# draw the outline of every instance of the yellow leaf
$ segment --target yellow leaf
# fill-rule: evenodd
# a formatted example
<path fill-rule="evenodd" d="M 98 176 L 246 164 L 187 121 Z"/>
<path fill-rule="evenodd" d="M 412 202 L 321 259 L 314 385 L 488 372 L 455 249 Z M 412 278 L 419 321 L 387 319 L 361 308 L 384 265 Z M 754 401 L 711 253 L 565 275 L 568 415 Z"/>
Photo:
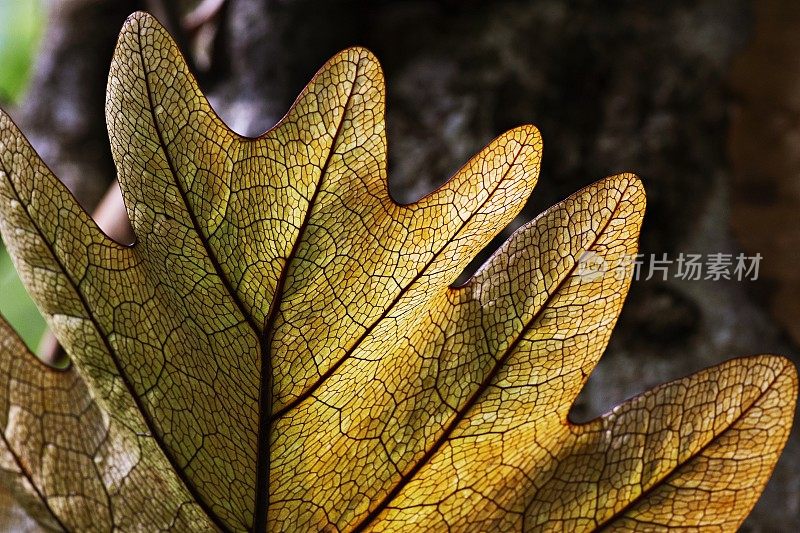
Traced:
<path fill-rule="evenodd" d="M 588 277 L 577 272 L 579 258 L 588 252 L 612 265 L 634 254 L 644 208 L 644 188 L 632 174 L 611 177 L 585 188 L 525 225 L 462 287 L 451 286 L 470 260 L 519 212 L 537 179 L 542 142 L 534 126 L 522 126 L 496 138 L 439 189 L 412 205 L 398 205 L 387 193 L 383 73 L 366 49 L 346 49 L 323 66 L 278 125 L 254 140 L 236 135 L 213 112 L 167 32 L 147 14 L 131 16 L 122 31 L 108 81 L 107 118 L 113 155 L 137 242 L 125 247 L 106 237 L 52 174 L 5 114 L 0 117 L 0 228 L 17 268 L 73 363 L 64 371 L 42 366 L 3 322 L 0 367 L 1 475 L 44 528 L 74 530 L 421 530 L 648 529 L 664 525 L 733 529 L 751 509 L 786 441 L 796 400 L 796 374 L 793 365 L 774 355 L 735 360 L 636 397 L 595 422 L 579 426 L 567 422 L 568 410 L 605 347 L 631 280 L 614 270 Z"/>

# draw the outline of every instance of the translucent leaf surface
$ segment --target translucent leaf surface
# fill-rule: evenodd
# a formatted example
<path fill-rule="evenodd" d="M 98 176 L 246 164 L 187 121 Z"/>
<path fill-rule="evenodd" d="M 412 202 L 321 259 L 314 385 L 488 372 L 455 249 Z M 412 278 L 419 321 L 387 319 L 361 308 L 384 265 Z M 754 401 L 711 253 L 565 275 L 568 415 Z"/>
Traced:
<path fill-rule="evenodd" d="M 467 264 L 520 210 L 537 179 L 542 144 L 537 129 L 525 125 L 496 138 L 437 191 L 408 206 L 393 202 L 387 188 L 383 77 L 376 59 L 364 49 L 346 49 L 322 67 L 280 123 L 257 139 L 243 138 L 230 131 L 212 111 L 170 37 L 151 17 L 137 13 L 125 23 L 113 61 L 108 87 L 107 116 L 111 145 L 137 242 L 125 247 L 107 238 L 46 167 L 7 117 L 0 118 L 0 228 L 20 274 L 73 362 L 62 372 L 40 364 L 4 323 L 0 351 L 1 476 L 45 528 L 75 530 L 433 530 L 593 529 L 608 526 L 643 529 L 664 525 L 734 528 L 753 506 L 787 438 L 796 395 L 795 367 L 780 357 L 763 356 L 733 361 L 636 397 L 595 422 L 576 426 L 567 421 L 568 410 L 604 349 L 627 292 L 630 277 L 612 269 L 598 276 L 580 276 L 578 259 L 589 251 L 613 265 L 635 253 L 644 206 L 644 189 L 634 175 L 615 175 L 580 191 L 521 228 L 464 286 L 451 286 Z"/>

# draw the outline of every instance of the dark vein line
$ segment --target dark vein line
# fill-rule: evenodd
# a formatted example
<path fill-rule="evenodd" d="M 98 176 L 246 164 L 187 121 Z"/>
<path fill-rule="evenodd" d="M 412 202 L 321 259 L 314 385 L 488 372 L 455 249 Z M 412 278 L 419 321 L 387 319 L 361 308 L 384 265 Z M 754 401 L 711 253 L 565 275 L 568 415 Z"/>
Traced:
<path fill-rule="evenodd" d="M 143 419 L 150 435 L 167 458 L 177 475 L 184 483 L 188 491 L 194 498 L 212 522 L 225 532 L 229 531 L 199 496 L 196 489 L 180 468 L 155 430 L 155 425 L 135 391 L 132 384 L 123 370 L 122 364 L 108 339 L 108 335 L 95 316 L 83 292 L 57 254 L 54 248 L 31 214 L 27 203 L 22 200 L 7 169 L 3 165 L 3 170 L 8 177 L 7 182 L 17 200 L 23 208 L 45 247 L 58 267 L 72 287 L 86 313 L 86 317 L 81 317 L 90 321 L 97 332 L 116 369 L 118 375 L 135 404 Z"/>
<path fill-rule="evenodd" d="M 141 41 L 141 33 L 139 33 L 139 53 L 141 60 L 146 90 L 150 106 L 150 110 L 154 126 L 168 166 L 185 207 L 193 228 L 215 272 L 243 318 L 256 335 L 260 336 L 260 330 L 243 302 L 239 297 L 237 292 L 208 241 L 208 237 L 203 231 L 189 201 L 188 194 L 180 180 L 180 174 L 169 152 L 169 145 L 165 141 L 160 125 L 154 111 L 156 104 L 148 77 L 149 73 L 146 69 Z"/>
<path fill-rule="evenodd" d="M 108 340 L 108 336 L 93 313 L 79 286 L 57 256 L 52 246 L 29 212 L 26 204 L 22 201 L 12 183 L 12 188 L 26 211 L 30 220 L 61 270 L 72 285 L 87 314 L 88 318 L 98 332 L 100 337 L 116 368 L 118 375 L 132 398 L 146 425 L 151 436 L 171 465 L 176 474 L 212 523 L 226 533 L 231 530 L 219 519 L 200 495 L 198 490 L 177 463 L 176 459 L 158 433 L 154 422 L 124 370 L 121 361 Z M 144 58 L 141 45 L 141 27 L 137 33 L 139 48 L 139 53 L 142 63 L 144 81 L 151 104 L 151 113 L 156 130 L 158 130 L 152 105 L 152 97 L 147 79 L 147 71 L 144 67 Z"/>
<path fill-rule="evenodd" d="M 342 111 L 341 118 L 332 137 L 330 150 L 322 166 L 316 187 L 308 203 L 308 207 L 294 243 L 280 273 L 269 309 L 264 322 L 263 334 L 261 338 L 262 358 L 261 383 L 259 394 L 259 428 L 254 521 L 253 530 L 257 532 L 266 531 L 268 509 L 270 502 L 270 492 L 269 481 L 272 427 L 271 411 L 273 406 L 272 342 L 276 333 L 275 329 L 291 264 L 296 257 L 311 219 L 312 212 L 337 146 L 356 86 L 360 62 L 356 64 L 356 73 Z"/>
<path fill-rule="evenodd" d="M 676 465 L 668 474 L 664 475 L 661 479 L 654 481 L 652 485 L 638 495 L 627 504 L 603 522 L 593 531 L 600 532 L 610 529 L 612 523 L 621 518 L 641 501 L 645 499 L 652 493 L 666 484 L 675 477 L 680 475 L 680 471 L 690 463 L 705 452 L 711 446 L 717 443 L 721 435 L 729 431 L 750 412 L 750 410 L 760 402 L 771 390 L 772 385 L 776 382 L 779 375 L 777 372 L 776 378 L 745 408 L 735 418 L 724 430 L 717 434 L 712 436 L 708 442 L 684 460 L 681 464 Z M 670 386 L 670 383 L 663 386 L 666 387 Z"/>
<path fill-rule="evenodd" d="M 69 530 L 53 510 L 48 501 L 34 481 L 33 477 L 23 464 L 21 459 L 17 454 L 7 439 L 4 431 L 0 431 L 0 437 L 8 450 L 19 470 L 21 475 L 28 481 L 36 495 L 51 516 L 62 529 L 65 532 Z"/>
<path fill-rule="evenodd" d="M 377 518 L 400 492 L 435 455 L 444 444 L 448 441 L 450 436 L 492 383 L 497 374 L 507 361 L 530 328 L 540 318 L 541 314 L 545 311 L 564 285 L 571 277 L 578 265 L 577 259 L 562 279 L 558 282 L 540 308 L 525 324 L 520 332 L 508 346 L 501 357 L 460 410 L 456 414 L 434 444 L 397 483 L 392 489 L 370 513 L 354 528 L 354 532 L 362 532 Z M 595 239 L 586 249 L 591 249 L 604 234 L 610 223 L 614 218 L 627 190 L 627 186 L 620 196 L 620 201 L 602 227 L 597 233 Z"/>
<path fill-rule="evenodd" d="M 494 194 L 514 167 L 519 156 L 527 145 L 523 145 L 515 155 L 508 168 L 498 181 L 496 186 L 476 209 L 456 230 L 453 234 L 409 282 L 400 290 L 396 296 L 385 308 L 381 315 L 366 328 L 362 334 L 329 369 L 324 372 L 314 383 L 310 385 L 295 398 L 273 414 L 273 423 L 307 399 L 327 380 L 331 377 L 346 360 L 350 358 L 362 343 L 372 332 L 394 309 L 399 302 L 426 273 L 431 266 L 464 229 L 485 206 L 492 199 Z"/>

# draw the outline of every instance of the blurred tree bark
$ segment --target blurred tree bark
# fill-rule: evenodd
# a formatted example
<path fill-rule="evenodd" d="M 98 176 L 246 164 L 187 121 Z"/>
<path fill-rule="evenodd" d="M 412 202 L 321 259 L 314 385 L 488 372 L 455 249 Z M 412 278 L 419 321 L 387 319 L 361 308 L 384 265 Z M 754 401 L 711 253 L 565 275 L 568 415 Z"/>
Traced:
<path fill-rule="evenodd" d="M 737 98 L 734 118 L 731 125 L 730 150 L 733 164 L 732 221 L 736 235 L 750 252 L 764 254 L 764 277 L 768 284 L 762 295 L 769 305 L 775 317 L 788 331 L 796 343 L 800 343 L 800 269 L 796 268 L 800 244 L 800 159 L 797 154 L 800 137 L 800 57 L 800 4 L 783 0 L 759 0 L 756 4 L 757 13 L 754 37 L 748 49 L 737 60 L 732 75 L 732 86 Z"/>
<path fill-rule="evenodd" d="M 657 254 L 739 252 L 738 244 L 731 238 L 729 199 L 731 175 L 726 149 L 731 98 L 726 83 L 733 59 L 745 48 L 751 27 L 749 3 L 745 0 L 717 0 L 646 3 L 549 0 L 531 2 L 415 1 L 206 0 L 200 1 L 52 0 L 50 25 L 28 97 L 16 116 L 37 149 L 86 206 L 94 206 L 114 178 L 103 117 L 105 79 L 115 38 L 124 17 L 136 9 L 149 9 L 176 34 L 217 111 L 237 132 L 255 136 L 278 120 L 313 73 L 330 55 L 347 46 L 363 45 L 373 50 L 384 65 L 387 83 L 390 189 L 397 200 L 410 201 L 435 187 L 494 136 L 520 123 L 534 123 L 542 130 L 545 146 L 541 182 L 516 225 L 586 184 L 613 173 L 632 170 L 644 178 L 649 206 L 642 237 L 642 252 Z M 783 353 L 799 361 L 797 350 L 752 296 L 763 287 L 739 282 L 652 280 L 635 282 L 608 351 L 573 411 L 575 419 L 585 419 L 642 390 L 736 355 L 763 352 Z M 745 526 L 751 531 L 800 530 L 800 495 L 795 477 L 800 459 L 800 439 L 795 431 L 767 491 Z"/>
<path fill-rule="evenodd" d="M 86 207 L 92 207 L 99 199 L 115 175 L 106 133 L 104 114 L 105 84 L 114 44 L 122 23 L 131 12 L 137 8 L 137 2 L 129 0 L 106 1 L 94 0 L 57 0 L 49 3 L 49 20 L 25 100 L 14 116 L 37 150 Z"/>

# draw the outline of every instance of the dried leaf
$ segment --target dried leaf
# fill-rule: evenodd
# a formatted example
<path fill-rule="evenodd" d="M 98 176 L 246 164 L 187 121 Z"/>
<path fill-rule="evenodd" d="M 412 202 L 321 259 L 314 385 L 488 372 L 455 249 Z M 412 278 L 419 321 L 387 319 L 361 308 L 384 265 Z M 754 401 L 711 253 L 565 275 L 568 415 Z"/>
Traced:
<path fill-rule="evenodd" d="M 410 530 L 649 529 L 664 525 L 733 529 L 753 506 L 788 436 L 796 395 L 796 372 L 788 361 L 771 355 L 735 360 L 646 393 L 588 425 L 569 424 L 567 412 L 606 345 L 631 280 L 614 270 L 589 278 L 576 271 L 579 257 L 589 251 L 611 264 L 634 253 L 645 202 L 641 182 L 631 174 L 612 177 L 581 190 L 523 227 L 462 287 L 450 287 L 470 260 L 518 213 L 537 179 L 541 149 L 539 132 L 528 125 L 496 138 L 439 189 L 410 206 L 394 203 L 387 190 L 383 78 L 378 63 L 366 49 L 349 49 L 335 56 L 317 74 L 280 124 L 257 139 L 242 138 L 230 131 L 212 111 L 168 34 L 149 15 L 135 14 L 125 25 L 112 63 L 106 110 L 112 149 L 137 242 L 125 247 L 106 237 L 47 168 L 5 114 L 0 119 L 0 228 L 20 273 L 73 362 L 65 371 L 41 365 L 4 323 L 0 363 L 0 425 L 3 429 L 1 475 L 45 528 L 75 530 Z"/>

